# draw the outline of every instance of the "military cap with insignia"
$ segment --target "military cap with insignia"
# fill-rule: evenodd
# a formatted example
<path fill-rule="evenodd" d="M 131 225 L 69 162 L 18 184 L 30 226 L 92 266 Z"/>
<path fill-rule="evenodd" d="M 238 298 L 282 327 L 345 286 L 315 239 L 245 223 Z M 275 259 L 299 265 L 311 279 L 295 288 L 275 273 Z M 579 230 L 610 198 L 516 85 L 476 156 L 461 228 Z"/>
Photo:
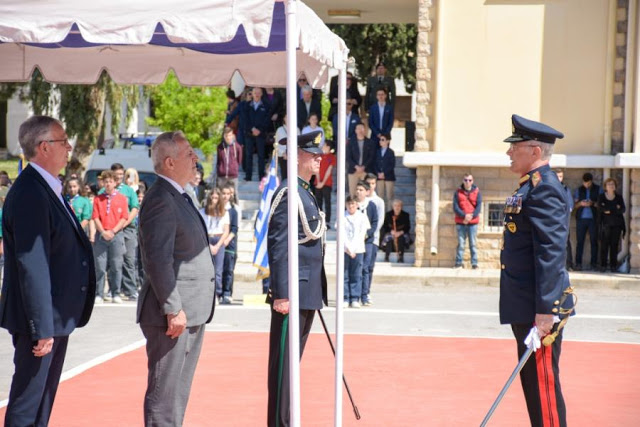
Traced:
<path fill-rule="evenodd" d="M 515 143 L 533 140 L 551 144 L 555 143 L 556 138 L 560 139 L 564 138 L 564 134 L 542 123 L 527 119 L 513 113 L 512 118 L 512 135 L 504 140 L 504 142 Z"/>
<path fill-rule="evenodd" d="M 314 131 L 297 136 L 297 144 L 298 148 L 310 153 L 315 154 L 323 154 L 320 144 L 322 140 L 322 131 Z M 287 139 L 286 137 L 279 140 L 277 144 L 283 145 L 287 145 Z"/>

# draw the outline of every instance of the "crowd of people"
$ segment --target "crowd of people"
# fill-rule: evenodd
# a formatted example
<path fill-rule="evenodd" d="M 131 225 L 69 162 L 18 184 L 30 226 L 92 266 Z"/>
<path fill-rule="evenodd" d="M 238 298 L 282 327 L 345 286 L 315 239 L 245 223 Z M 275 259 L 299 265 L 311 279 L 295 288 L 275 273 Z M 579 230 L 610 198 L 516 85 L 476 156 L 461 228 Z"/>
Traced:
<path fill-rule="evenodd" d="M 602 188 L 593 182 L 593 175 L 588 172 L 582 175 L 582 185 L 572 190 L 564 182 L 564 170 L 554 169 L 556 174 L 566 193 L 566 202 L 569 210 L 575 217 L 576 248 L 574 260 L 572 253 L 572 246 L 569 233 L 566 246 L 566 268 L 570 271 L 579 271 L 588 270 L 604 272 L 608 269 L 613 273 L 619 270 L 618 256 L 621 241 L 626 233 L 626 226 L 624 216 L 626 208 L 623 198 L 617 191 L 617 181 L 611 177 L 606 179 Z M 477 238 L 477 231 L 482 205 L 482 195 L 479 188 L 475 185 L 473 175 L 468 173 L 463 176 L 463 183 L 454 191 L 453 202 L 454 217 L 458 240 L 454 268 L 462 268 L 466 241 L 469 243 L 471 265 L 473 269 L 478 269 Z M 583 267 L 583 254 L 587 233 L 590 241 L 590 263 Z M 522 206 L 505 206 L 505 213 L 519 213 Z M 507 205 L 512 198 L 508 198 Z"/>

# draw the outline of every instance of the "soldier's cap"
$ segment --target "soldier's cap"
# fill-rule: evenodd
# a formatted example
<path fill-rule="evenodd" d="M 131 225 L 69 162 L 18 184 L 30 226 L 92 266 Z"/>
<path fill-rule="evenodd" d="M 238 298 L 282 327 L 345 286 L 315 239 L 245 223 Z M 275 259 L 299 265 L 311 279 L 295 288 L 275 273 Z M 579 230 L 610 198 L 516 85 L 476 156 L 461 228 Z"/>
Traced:
<path fill-rule="evenodd" d="M 504 142 L 515 143 L 532 140 L 553 144 L 555 143 L 556 138 L 560 139 L 564 138 L 564 134 L 542 123 L 527 119 L 513 113 L 512 118 L 512 135 L 504 140 Z"/>
<path fill-rule="evenodd" d="M 320 144 L 322 140 L 322 131 L 314 131 L 297 136 L 297 144 L 298 148 L 310 153 L 315 154 L 323 154 Z M 283 145 L 287 145 L 287 139 L 286 137 L 279 140 L 277 144 Z"/>

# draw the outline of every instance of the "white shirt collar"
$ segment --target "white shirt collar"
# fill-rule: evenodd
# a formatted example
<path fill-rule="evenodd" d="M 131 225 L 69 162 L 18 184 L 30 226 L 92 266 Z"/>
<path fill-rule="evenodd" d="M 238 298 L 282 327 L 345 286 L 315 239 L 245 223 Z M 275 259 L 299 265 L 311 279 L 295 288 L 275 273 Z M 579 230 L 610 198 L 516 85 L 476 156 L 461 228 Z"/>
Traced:
<path fill-rule="evenodd" d="M 47 171 L 43 168 L 32 161 L 32 162 L 28 163 L 40 174 L 50 187 L 54 193 L 60 198 L 62 193 L 62 184 L 58 178 L 53 176 Z"/>
<path fill-rule="evenodd" d="M 185 193 L 185 189 L 178 184 L 178 183 L 171 179 L 161 174 L 156 174 L 160 177 L 164 179 L 169 183 L 180 193 Z"/>

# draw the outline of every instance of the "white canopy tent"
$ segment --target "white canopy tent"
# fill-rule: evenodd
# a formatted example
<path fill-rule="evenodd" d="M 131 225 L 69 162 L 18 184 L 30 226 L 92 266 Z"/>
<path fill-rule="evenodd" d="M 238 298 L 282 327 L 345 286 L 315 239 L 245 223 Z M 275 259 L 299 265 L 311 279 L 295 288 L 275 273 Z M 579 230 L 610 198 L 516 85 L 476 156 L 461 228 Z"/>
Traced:
<path fill-rule="evenodd" d="M 172 0 L 114 0 L 98 5 L 82 0 L 4 0 L 0 5 L 0 82 L 21 82 L 28 81 L 37 67 L 48 82 L 64 84 L 90 84 L 96 82 L 104 69 L 115 82 L 123 84 L 160 84 L 172 69 L 182 84 L 220 86 L 228 84 L 234 71 L 238 71 L 249 86 L 287 86 L 287 116 L 296 117 L 296 79 L 303 72 L 312 86 L 319 87 L 326 83 L 329 68 L 339 69 L 338 187 L 338 212 L 344 212 L 345 140 L 346 69 L 348 50 L 343 41 L 329 30 L 311 9 L 297 0 L 191 0 L 187 2 Z M 291 425 L 300 426 L 299 370 L 297 208 L 297 180 L 289 180 L 289 289 L 291 312 L 289 333 L 291 369 Z M 335 426 L 342 423 L 342 346 L 343 257 L 338 256 L 336 271 L 336 313 Z M 288 144 L 288 176 L 297 176 L 297 152 L 294 144 Z M 289 120 L 288 135 L 296 135 L 295 120 Z M 338 233 L 338 254 L 344 251 L 343 238 Z M 342 215 L 338 215 L 338 229 L 341 229 Z"/>

